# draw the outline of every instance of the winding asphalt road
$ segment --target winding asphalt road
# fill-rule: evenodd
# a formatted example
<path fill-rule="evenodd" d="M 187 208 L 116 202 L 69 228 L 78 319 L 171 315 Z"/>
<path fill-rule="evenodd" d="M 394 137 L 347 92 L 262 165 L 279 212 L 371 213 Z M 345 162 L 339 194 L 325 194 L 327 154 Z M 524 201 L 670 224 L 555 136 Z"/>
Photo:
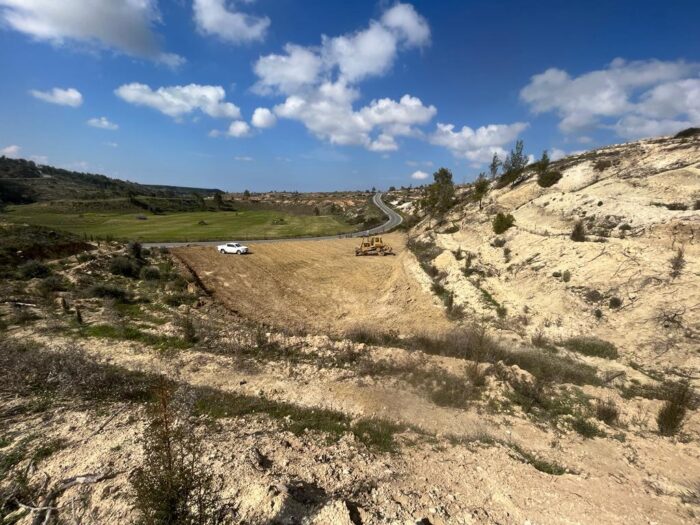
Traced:
<path fill-rule="evenodd" d="M 402 223 L 403 217 L 383 202 L 382 197 L 383 193 L 375 193 L 372 199 L 374 204 L 387 216 L 388 220 L 383 224 L 377 227 L 371 229 L 358 232 L 343 234 L 333 236 L 313 237 L 300 237 L 275 239 L 245 240 L 244 243 L 261 243 L 324 240 L 330 240 L 342 238 L 351 238 L 384 233 L 393 229 Z M 188 246 L 215 246 L 227 242 L 232 242 L 233 238 L 216 241 L 169 242 L 142 243 L 143 247 L 148 248 L 166 247 L 170 248 Z"/>

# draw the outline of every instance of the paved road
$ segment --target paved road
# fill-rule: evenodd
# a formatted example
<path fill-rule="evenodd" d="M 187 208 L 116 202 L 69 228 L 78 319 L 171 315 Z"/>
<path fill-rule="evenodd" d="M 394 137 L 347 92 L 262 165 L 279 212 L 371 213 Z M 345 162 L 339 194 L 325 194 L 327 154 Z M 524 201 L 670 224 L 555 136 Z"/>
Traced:
<path fill-rule="evenodd" d="M 348 238 L 359 237 L 387 232 L 402 223 L 403 217 L 383 202 L 382 198 L 382 193 L 376 193 L 373 197 L 373 202 L 388 218 L 387 222 L 377 227 L 371 229 L 358 232 L 337 235 L 333 236 L 313 237 L 301 237 L 276 239 L 246 240 L 240 242 L 251 243 L 264 243 L 292 241 L 329 240 L 341 238 Z M 160 247 L 205 246 L 215 246 L 226 242 L 230 242 L 236 239 L 225 239 L 217 241 L 170 242 L 143 243 L 143 247 L 149 248 Z"/>

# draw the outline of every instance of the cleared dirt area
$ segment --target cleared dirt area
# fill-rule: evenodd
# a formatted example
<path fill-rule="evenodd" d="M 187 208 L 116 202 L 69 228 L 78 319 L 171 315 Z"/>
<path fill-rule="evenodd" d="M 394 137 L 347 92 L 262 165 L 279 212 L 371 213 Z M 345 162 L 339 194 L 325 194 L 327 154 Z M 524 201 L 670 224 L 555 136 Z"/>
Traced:
<path fill-rule="evenodd" d="M 405 245 L 405 235 L 392 233 L 384 238 L 395 250 L 396 256 L 355 257 L 354 252 L 358 239 L 343 239 L 324 241 L 284 242 L 250 245 L 252 253 L 247 256 L 226 256 L 216 253 L 212 247 L 179 248 L 172 251 L 195 272 L 217 300 L 246 318 L 288 328 L 300 328 L 335 333 L 360 325 L 411 333 L 439 330 L 449 325 L 443 310 L 425 283 L 421 284 L 422 273 Z"/>

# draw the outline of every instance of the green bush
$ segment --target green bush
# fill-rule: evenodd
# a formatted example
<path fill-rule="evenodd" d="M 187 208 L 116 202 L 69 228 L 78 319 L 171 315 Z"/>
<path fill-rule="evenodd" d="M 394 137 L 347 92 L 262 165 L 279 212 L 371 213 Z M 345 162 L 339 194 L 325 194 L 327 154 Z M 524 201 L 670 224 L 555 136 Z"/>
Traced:
<path fill-rule="evenodd" d="M 117 286 L 105 284 L 95 284 L 88 291 L 90 296 L 98 298 L 107 298 L 116 300 L 122 302 L 127 302 L 130 298 L 130 293 L 123 288 Z"/>
<path fill-rule="evenodd" d="M 657 425 L 661 434 L 667 436 L 675 435 L 682 429 L 688 408 L 693 407 L 695 403 L 693 391 L 688 381 L 687 380 L 676 383 L 670 383 L 665 386 L 666 395 L 666 399 L 657 416 Z"/>
<path fill-rule="evenodd" d="M 139 277 L 140 268 L 140 264 L 135 260 L 128 257 L 116 256 L 110 262 L 109 270 L 112 274 L 126 277 L 135 278 Z"/>
<path fill-rule="evenodd" d="M 492 223 L 493 231 L 497 234 L 502 234 L 514 225 L 515 219 L 512 214 L 504 214 L 499 212 L 494 219 Z"/>
<path fill-rule="evenodd" d="M 568 339 L 564 342 L 564 346 L 569 350 L 589 356 L 601 357 L 608 359 L 614 359 L 618 357 L 618 352 L 616 348 L 612 343 L 593 337 L 586 337 L 582 336 Z"/>
<path fill-rule="evenodd" d="M 546 171 L 538 174 L 537 181 L 540 187 L 550 187 L 557 183 L 562 177 L 561 173 L 557 171 Z"/>
<path fill-rule="evenodd" d="M 572 428 L 578 433 L 584 437 L 590 439 L 602 435 L 596 424 L 583 417 L 577 417 L 572 423 Z"/>
<path fill-rule="evenodd" d="M 609 307 L 612 309 L 616 309 L 621 307 L 622 305 L 622 300 L 619 298 L 615 296 L 616 297 L 611 297 L 609 301 Z"/>
<path fill-rule="evenodd" d="M 141 268 L 139 276 L 143 280 L 160 280 L 160 271 L 158 267 L 152 266 L 145 266 Z"/>
<path fill-rule="evenodd" d="M 21 265 L 18 270 L 20 277 L 24 279 L 39 278 L 45 277 L 51 274 L 52 272 L 49 266 L 39 261 L 31 260 Z"/>
<path fill-rule="evenodd" d="M 37 289 L 41 295 L 46 296 L 54 292 L 59 291 L 65 291 L 67 288 L 67 284 L 66 280 L 62 277 L 57 275 L 50 275 L 45 278 L 38 284 Z"/>

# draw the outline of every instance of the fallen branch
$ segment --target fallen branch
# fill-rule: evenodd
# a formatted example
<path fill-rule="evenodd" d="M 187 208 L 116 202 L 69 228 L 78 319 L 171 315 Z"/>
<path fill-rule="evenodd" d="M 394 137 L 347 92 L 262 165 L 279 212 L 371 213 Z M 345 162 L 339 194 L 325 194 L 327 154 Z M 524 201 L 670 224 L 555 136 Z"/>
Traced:
<path fill-rule="evenodd" d="M 37 513 L 32 521 L 32 525 L 41 525 L 47 523 L 50 518 L 51 511 L 57 508 L 53 504 L 56 499 L 65 491 L 76 485 L 92 484 L 115 477 L 119 472 L 114 473 L 98 474 L 85 474 L 62 480 L 44 499 L 41 505 L 35 508 Z M 44 511 L 47 514 L 44 516 Z"/>

